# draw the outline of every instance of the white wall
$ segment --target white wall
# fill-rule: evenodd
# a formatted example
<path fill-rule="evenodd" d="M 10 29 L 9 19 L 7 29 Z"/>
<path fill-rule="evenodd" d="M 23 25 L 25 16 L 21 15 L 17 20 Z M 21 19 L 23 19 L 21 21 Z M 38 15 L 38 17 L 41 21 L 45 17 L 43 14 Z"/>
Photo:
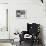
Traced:
<path fill-rule="evenodd" d="M 8 3 L 8 0 L 0 0 L 0 3 Z"/>
<path fill-rule="evenodd" d="M 0 21 L 1 21 L 1 20 L 3 21 L 3 23 L 0 22 L 0 24 L 1 24 L 0 27 L 1 27 L 2 24 L 4 25 L 2 27 L 7 23 L 4 22 L 6 18 L 5 17 L 6 17 L 6 11 L 4 11 L 9 7 L 7 7 L 8 5 L 5 5 L 5 4 L 3 5 L 3 4 L 0 4 Z M 2 32 L 0 31 L 0 39 L 8 39 L 9 38 L 9 32 L 5 31 Z M 0 46 L 12 46 L 11 43 L 0 43 Z M 0 0 L 0 3 L 8 3 L 8 0 Z M 1 14 L 3 18 L 1 18 Z M 4 21 L 2 19 L 5 18 Z M 3 14 L 2 13 L 3 13 Z M 4 16 L 4 17 L 3 17 Z"/>
<path fill-rule="evenodd" d="M 9 21 L 9 30 L 11 33 L 10 32 L 11 36 L 13 36 L 13 34 L 17 29 L 20 33 L 20 31 L 28 29 L 26 28 L 27 26 L 27 22 L 31 23 L 35 22 L 36 23 L 40 23 L 42 25 L 43 29 L 43 33 L 45 42 L 46 42 L 46 35 L 45 37 L 46 31 L 46 22 L 45 9 L 45 5 L 42 4 L 40 0 L 10 0 L 9 3 L 9 16 L 10 14 Z M 26 13 L 27 18 L 25 19 L 17 19 L 16 16 L 16 10 L 20 10 L 23 9 L 27 12 Z M 12 38 L 14 37 L 10 37 Z"/>
<path fill-rule="evenodd" d="M 46 22 L 45 9 L 45 4 L 43 5 L 40 0 L 9 0 L 9 31 L 11 32 L 11 36 L 14 36 L 13 35 L 13 34 L 16 30 L 23 31 L 21 30 L 26 30 L 27 28 L 26 29 L 27 23 L 27 22 L 32 23 L 34 22 L 39 23 L 43 26 L 43 29 L 44 39 L 46 43 L 46 35 L 45 37 L 46 33 Z M 20 9 L 25 9 L 27 18 L 25 19 L 17 19 L 16 16 L 16 10 L 18 10 L 18 9 L 22 10 Z M 0 3 L 2 3 L 6 2 L 7 4 L 8 0 L 0 0 Z M 12 37 L 10 37 L 12 38 L 14 37 Z M 44 1 L 45 3 L 45 0 Z M 3 46 L 4 46 L 4 45 L 3 44 Z"/>

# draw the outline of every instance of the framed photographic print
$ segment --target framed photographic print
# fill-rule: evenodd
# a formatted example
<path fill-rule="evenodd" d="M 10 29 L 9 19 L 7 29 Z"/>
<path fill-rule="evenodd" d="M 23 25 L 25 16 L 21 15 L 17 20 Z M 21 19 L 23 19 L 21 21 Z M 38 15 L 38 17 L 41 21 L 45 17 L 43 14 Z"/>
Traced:
<path fill-rule="evenodd" d="M 16 17 L 19 18 L 26 18 L 26 14 L 25 10 L 16 10 Z"/>

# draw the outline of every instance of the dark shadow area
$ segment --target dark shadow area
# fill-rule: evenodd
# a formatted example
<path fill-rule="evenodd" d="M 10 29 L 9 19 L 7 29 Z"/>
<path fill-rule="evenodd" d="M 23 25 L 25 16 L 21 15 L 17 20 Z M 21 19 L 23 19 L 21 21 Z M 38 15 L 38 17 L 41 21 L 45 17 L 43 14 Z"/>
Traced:
<path fill-rule="evenodd" d="M 27 24 L 27 29 L 28 31 L 23 31 L 22 34 L 20 34 L 20 37 L 21 39 L 20 39 L 21 41 L 20 41 L 20 45 L 19 46 L 45 46 L 43 42 L 45 40 L 43 39 L 43 26 L 39 24 L 33 23 L 33 24 Z M 26 34 L 32 35 L 32 37 L 31 38 L 24 38 L 24 36 Z M 33 31 L 33 32 L 32 31 Z M 40 31 L 40 32 L 39 32 Z M 32 32 L 32 33 L 31 32 Z M 33 43 L 33 44 L 32 44 Z"/>
<path fill-rule="evenodd" d="M 43 31 L 44 31 L 43 28 L 44 28 L 41 24 L 40 26 L 40 36 L 39 36 L 41 40 L 42 46 L 45 46 L 44 43 Z"/>

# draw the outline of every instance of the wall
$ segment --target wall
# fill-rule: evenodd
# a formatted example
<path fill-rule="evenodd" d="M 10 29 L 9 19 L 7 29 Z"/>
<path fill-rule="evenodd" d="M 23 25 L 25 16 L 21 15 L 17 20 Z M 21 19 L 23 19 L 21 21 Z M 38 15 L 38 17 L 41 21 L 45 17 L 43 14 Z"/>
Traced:
<path fill-rule="evenodd" d="M 45 9 L 45 5 L 42 4 L 40 0 L 9 0 L 9 12 L 8 16 L 9 14 L 9 27 L 8 28 L 10 29 L 8 29 L 11 33 L 10 32 L 10 36 L 12 36 L 11 38 L 13 38 L 13 33 L 17 30 L 20 32 L 20 31 L 28 29 L 25 27 L 27 26 L 27 22 L 30 23 L 37 22 L 35 23 L 40 23 L 42 25 L 44 32 L 43 30 L 44 35 L 44 39 L 46 43 L 46 36 L 45 38 L 46 30 L 46 22 Z M 26 13 L 27 18 L 25 19 L 17 19 L 16 16 L 16 10 L 18 10 L 19 8 L 20 10 L 23 9 L 27 12 Z M 0 2 L 4 1 L 2 2 L 8 2 L 8 1 L 5 0 L 3 1 L 4 0 L 0 1 Z"/>
<path fill-rule="evenodd" d="M 30 23 L 34 23 L 32 22 L 36 23 L 40 23 L 42 25 L 43 33 L 45 43 L 46 45 L 46 35 L 45 37 L 46 31 L 46 22 L 45 9 L 45 4 L 42 4 L 40 0 L 13 0 L 9 2 L 9 16 L 10 14 L 9 21 L 9 30 L 11 33 L 10 34 L 11 38 L 13 38 L 13 34 L 17 29 L 20 33 L 22 30 L 26 30 L 27 28 L 27 22 Z M 26 19 L 22 19 L 16 18 L 16 10 L 17 10 L 21 9 L 19 10 L 23 9 L 27 12 L 26 13 L 27 18 Z"/>
<path fill-rule="evenodd" d="M 45 45 L 46 46 L 46 29 L 44 32 L 44 36 L 45 38 L 44 37 Z M 44 9 L 45 12 L 45 16 L 46 14 L 46 0 L 44 0 L 45 11 Z"/>
<path fill-rule="evenodd" d="M 0 3 L 8 3 L 8 0 L 0 0 Z"/>
<path fill-rule="evenodd" d="M 1 3 L 8 3 L 8 0 L 0 0 L 0 21 L 2 20 L 3 21 L 3 23 L 0 22 L 0 28 L 2 24 L 4 25 L 2 27 L 7 23 L 4 22 L 6 18 L 5 17 L 6 17 L 6 11 L 5 11 L 8 7 L 7 7 L 8 5 L 7 4 L 6 5 Z M 0 31 L 0 39 L 9 39 L 9 32 L 5 31 L 2 32 Z M 11 43 L 0 43 L 0 46 L 12 46 Z M 2 17 L 4 16 L 4 18 L 1 18 L 1 15 L 2 15 Z M 4 21 L 2 19 L 4 19 Z M 3 13 L 3 14 L 2 13 Z M 4 19 L 5 18 L 5 19 Z"/>

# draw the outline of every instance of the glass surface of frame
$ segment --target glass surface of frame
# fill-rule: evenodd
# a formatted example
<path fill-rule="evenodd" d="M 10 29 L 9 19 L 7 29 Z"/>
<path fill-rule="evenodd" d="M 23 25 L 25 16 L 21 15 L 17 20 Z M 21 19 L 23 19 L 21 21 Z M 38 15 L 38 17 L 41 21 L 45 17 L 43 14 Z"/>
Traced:
<path fill-rule="evenodd" d="M 26 11 L 24 10 L 16 10 L 16 17 L 19 18 L 26 18 Z"/>

